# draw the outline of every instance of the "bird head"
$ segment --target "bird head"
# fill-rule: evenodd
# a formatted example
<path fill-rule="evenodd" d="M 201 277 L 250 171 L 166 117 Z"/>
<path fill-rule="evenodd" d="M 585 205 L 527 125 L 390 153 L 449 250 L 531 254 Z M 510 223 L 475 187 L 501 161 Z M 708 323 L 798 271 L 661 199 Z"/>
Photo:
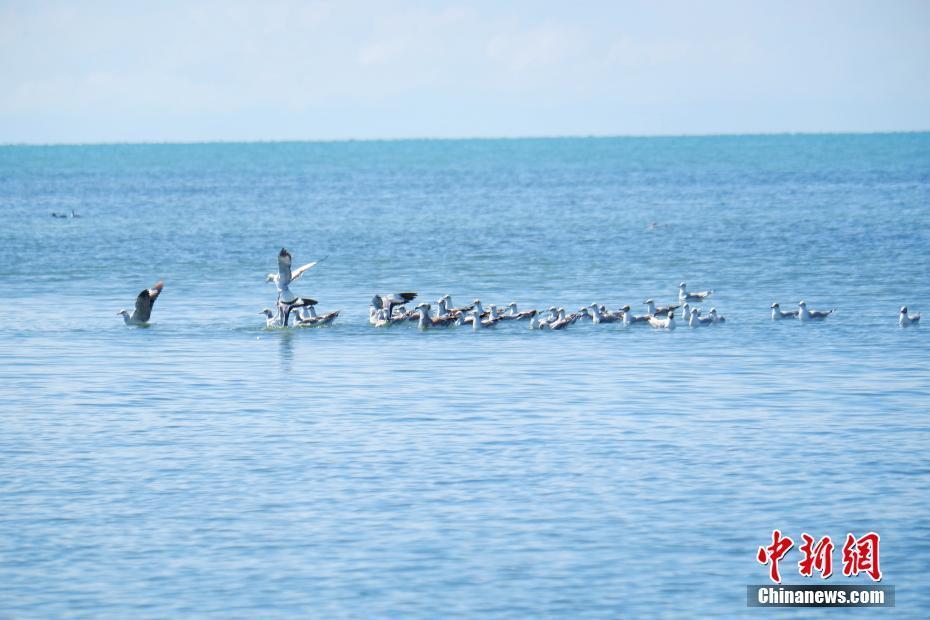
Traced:
<path fill-rule="evenodd" d="M 772 310 L 773 309 L 777 309 L 780 307 L 779 303 L 776 302 L 771 305 Z"/>
<path fill-rule="evenodd" d="M 264 315 L 268 318 L 271 318 L 273 315 L 272 311 L 268 308 L 266 308 L 261 311 L 258 313 Z"/>
<path fill-rule="evenodd" d="M 275 281 L 276 277 L 276 274 L 270 273 L 266 276 L 266 283 Z"/>
<path fill-rule="evenodd" d="M 905 306 L 901 308 L 900 311 L 901 314 L 906 314 L 907 312 L 907 307 Z"/>
<path fill-rule="evenodd" d="M 125 309 L 121 309 L 120 311 L 115 314 L 118 316 L 123 316 L 128 318 L 130 316 L 128 311 Z"/>
<path fill-rule="evenodd" d="M 802 300 L 797 304 L 801 307 L 805 307 L 806 306 L 806 302 L 803 300 Z"/>

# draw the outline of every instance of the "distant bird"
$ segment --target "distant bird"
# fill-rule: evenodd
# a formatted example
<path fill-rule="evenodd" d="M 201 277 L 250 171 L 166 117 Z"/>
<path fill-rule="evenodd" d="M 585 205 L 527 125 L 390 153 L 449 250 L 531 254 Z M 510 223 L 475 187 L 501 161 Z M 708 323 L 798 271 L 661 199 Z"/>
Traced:
<path fill-rule="evenodd" d="M 448 314 L 434 317 L 430 315 L 431 305 L 427 303 L 422 303 L 416 306 L 418 319 L 418 329 L 425 330 L 432 327 L 446 327 L 455 324 L 455 318 Z"/>
<path fill-rule="evenodd" d="M 658 329 L 675 330 L 674 311 L 670 311 L 665 319 L 649 316 L 648 318 L 648 322 L 651 327 Z"/>
<path fill-rule="evenodd" d="M 623 322 L 625 326 L 637 323 L 648 323 L 651 315 L 633 315 L 629 305 L 625 305 L 620 310 L 623 314 Z"/>
<path fill-rule="evenodd" d="M 772 312 L 771 314 L 772 320 L 793 319 L 798 317 L 799 310 L 783 311 L 780 308 L 780 304 L 776 302 L 771 305 Z"/>
<path fill-rule="evenodd" d="M 340 310 L 333 311 L 322 315 L 318 315 L 315 308 L 316 304 L 301 307 L 295 325 L 301 327 L 316 327 L 330 324 L 340 315 Z"/>
<path fill-rule="evenodd" d="M 499 317 L 504 320 L 518 320 L 529 319 L 537 315 L 538 311 L 534 309 L 523 311 L 518 311 L 516 302 L 510 302 L 507 307 L 509 309 Z"/>
<path fill-rule="evenodd" d="M 647 299 L 642 303 L 647 306 L 647 314 L 658 317 L 665 316 L 670 312 L 679 308 L 681 304 L 676 304 L 657 307 L 652 299 Z"/>
<path fill-rule="evenodd" d="M 583 313 L 573 313 L 570 315 L 566 316 L 564 308 L 558 308 L 558 316 L 555 321 L 549 323 L 548 327 L 552 330 L 560 330 L 574 323 Z M 583 308 L 584 313 L 587 314 L 587 309 Z"/>
<path fill-rule="evenodd" d="M 899 318 L 899 323 L 903 328 L 912 324 L 918 324 L 921 317 L 920 313 L 912 315 L 908 315 L 908 311 L 906 306 L 900 309 Z"/>
<path fill-rule="evenodd" d="M 696 308 L 691 308 L 688 318 L 688 323 L 690 327 L 694 328 L 713 324 L 714 320 L 712 316 L 704 317 L 700 317 L 700 311 Z"/>
<path fill-rule="evenodd" d="M 412 300 L 417 297 L 417 293 L 409 292 L 379 294 L 374 296 L 371 302 L 371 307 L 373 311 L 370 315 L 371 322 L 374 323 L 374 315 L 379 311 L 383 311 L 384 316 L 382 318 L 385 320 L 394 321 L 394 308 Z"/>
<path fill-rule="evenodd" d="M 277 326 L 288 327 L 291 313 L 296 309 L 317 305 L 317 300 L 309 298 L 297 298 L 290 301 L 279 301 L 277 305 L 278 309 L 278 314 L 276 318 Z M 299 315 L 296 315 L 297 322 L 300 320 Z"/>
<path fill-rule="evenodd" d="M 679 285 L 679 301 L 682 302 L 688 301 L 689 302 L 702 302 L 714 292 L 713 290 L 694 292 L 688 292 L 687 287 L 685 282 L 681 282 Z"/>
<path fill-rule="evenodd" d="M 469 305 L 460 307 L 455 307 L 452 305 L 451 296 L 446 293 L 441 299 L 448 313 L 462 313 L 470 311 L 473 308 L 474 304 Z"/>
<path fill-rule="evenodd" d="M 481 329 L 492 327 L 498 323 L 499 319 L 494 318 L 482 319 L 480 305 L 476 305 L 474 309 L 471 310 L 471 316 L 467 317 L 472 325 L 474 331 L 477 331 Z"/>
<path fill-rule="evenodd" d="M 125 324 L 130 325 L 143 325 L 147 324 L 151 316 L 152 310 L 154 303 L 160 294 L 164 286 L 162 281 L 158 281 L 152 288 L 142 290 L 136 298 L 134 311 L 131 314 L 125 309 L 120 310 L 117 315 L 122 316 Z"/>
<path fill-rule="evenodd" d="M 712 318 L 714 324 L 718 323 L 722 323 L 726 322 L 726 318 L 718 314 L 716 308 L 712 307 L 709 312 L 709 318 Z"/>
<path fill-rule="evenodd" d="M 289 287 L 290 283 L 299 279 L 301 275 L 326 258 L 322 259 L 304 265 L 294 270 L 291 269 L 292 263 L 292 255 L 283 247 L 278 254 L 278 273 L 269 273 L 266 277 L 266 282 L 274 282 L 278 292 L 278 302 L 290 302 L 298 297 L 290 291 Z"/>
<path fill-rule="evenodd" d="M 552 323 L 559 319 L 559 313 L 557 307 L 551 306 L 546 310 L 547 314 L 544 318 L 538 318 L 534 323 L 530 323 L 532 328 L 534 324 L 537 329 L 548 329 Z"/>
<path fill-rule="evenodd" d="M 823 320 L 836 311 L 835 308 L 828 311 L 812 311 L 807 309 L 806 302 L 802 300 L 798 303 L 799 307 L 798 317 L 800 321 L 819 320 Z"/>
<path fill-rule="evenodd" d="M 52 212 L 51 215 L 53 218 L 66 219 L 73 219 L 82 217 L 78 213 L 77 215 L 73 209 L 70 211 L 70 215 L 65 213 Z"/>

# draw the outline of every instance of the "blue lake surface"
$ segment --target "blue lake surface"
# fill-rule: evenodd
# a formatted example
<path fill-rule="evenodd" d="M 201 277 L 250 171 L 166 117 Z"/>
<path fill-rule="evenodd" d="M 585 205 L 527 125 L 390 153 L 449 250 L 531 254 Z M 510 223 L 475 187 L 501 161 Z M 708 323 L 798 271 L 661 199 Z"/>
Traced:
<path fill-rule="evenodd" d="M 797 542 L 780 567 L 786 583 L 803 583 L 797 569 L 801 532 L 838 540 L 832 584 L 872 583 L 842 576 L 840 547 L 847 532 L 881 534 L 882 583 L 897 586 L 897 607 L 881 616 L 926 619 L 930 603 L 930 327 L 899 329 L 897 310 L 930 311 L 930 134 L 0 147 L 0 617 L 490 617 L 877 617 L 877 610 L 759 610 L 746 608 L 746 584 L 766 584 L 768 572 L 754 557 L 777 527 Z M 711 302 L 729 321 L 715 328 L 667 332 L 581 322 L 562 332 L 536 332 L 517 322 L 478 333 L 463 328 L 419 333 L 413 325 L 380 330 L 367 325 L 372 293 L 414 289 L 428 302 L 448 292 L 455 302 L 519 303 L 522 308 L 673 301 L 681 279 L 695 289 L 715 288 Z M 264 282 L 284 246 L 298 263 L 329 257 L 292 287 L 343 313 L 329 329 L 265 330 L 259 310 L 274 303 L 274 287 Z M 129 328 L 114 314 L 159 278 L 166 281 L 149 329 Z M 822 325 L 769 320 L 773 300 L 791 308 L 802 298 L 814 309 L 839 308 Z M 49 214 L 73 209 L 80 219 L 54 219 Z"/>

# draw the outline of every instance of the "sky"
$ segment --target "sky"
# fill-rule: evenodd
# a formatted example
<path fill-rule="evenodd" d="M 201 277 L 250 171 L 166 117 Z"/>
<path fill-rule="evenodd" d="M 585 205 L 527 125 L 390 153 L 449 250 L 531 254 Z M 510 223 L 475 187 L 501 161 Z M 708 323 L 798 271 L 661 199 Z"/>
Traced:
<path fill-rule="evenodd" d="M 0 0 L 0 143 L 169 142 L 744 133 L 913 131 L 930 129 L 930 0 L 860 0 L 548 1 L 472 2 L 247 0 L 128 2 Z"/>

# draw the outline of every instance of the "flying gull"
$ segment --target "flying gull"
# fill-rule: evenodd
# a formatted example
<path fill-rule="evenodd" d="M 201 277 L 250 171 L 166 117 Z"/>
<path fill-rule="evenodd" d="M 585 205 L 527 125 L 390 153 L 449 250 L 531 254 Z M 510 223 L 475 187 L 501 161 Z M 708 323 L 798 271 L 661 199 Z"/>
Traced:
<path fill-rule="evenodd" d="M 323 259 L 306 264 L 296 269 L 292 270 L 292 255 L 283 247 L 278 254 L 278 274 L 271 273 L 266 276 L 266 282 L 274 282 L 278 292 L 278 302 L 289 302 L 294 300 L 298 297 L 292 293 L 289 288 L 289 284 L 300 278 L 300 276 L 323 260 Z"/>

